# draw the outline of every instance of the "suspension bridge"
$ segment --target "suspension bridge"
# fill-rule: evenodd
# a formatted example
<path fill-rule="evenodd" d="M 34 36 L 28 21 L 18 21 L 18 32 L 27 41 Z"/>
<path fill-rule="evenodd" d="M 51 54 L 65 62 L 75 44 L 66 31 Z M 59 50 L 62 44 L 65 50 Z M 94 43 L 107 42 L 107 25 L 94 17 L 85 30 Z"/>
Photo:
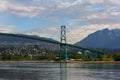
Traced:
<path fill-rule="evenodd" d="M 104 52 L 100 52 L 98 51 L 93 49 L 85 48 L 71 44 L 68 44 L 67 42 L 66 27 L 67 26 L 61 26 L 60 35 L 60 41 L 51 40 L 43 38 L 40 38 L 32 36 L 21 34 L 23 35 L 15 34 L 1 33 L 0 34 L 1 35 L 15 37 L 23 38 L 30 39 L 38 41 L 47 42 L 45 43 L 55 44 L 59 46 L 58 48 L 60 49 L 55 49 L 59 51 L 59 59 L 61 60 L 65 60 L 66 62 L 69 58 L 68 55 L 72 50 L 73 53 L 78 52 L 82 52 L 84 54 L 84 58 L 86 56 L 88 56 L 88 54 L 93 57 L 100 57 L 98 56 Z M 52 49 L 54 47 L 53 45 Z"/>

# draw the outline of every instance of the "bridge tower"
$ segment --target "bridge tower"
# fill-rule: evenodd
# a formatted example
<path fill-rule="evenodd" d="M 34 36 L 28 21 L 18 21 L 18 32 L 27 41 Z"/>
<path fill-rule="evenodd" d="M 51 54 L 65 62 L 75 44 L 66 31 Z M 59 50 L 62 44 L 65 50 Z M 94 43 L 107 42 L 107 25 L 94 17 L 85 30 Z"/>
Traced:
<path fill-rule="evenodd" d="M 63 60 L 67 61 L 67 51 L 66 38 L 66 26 L 61 26 L 61 30 L 60 39 L 61 44 L 60 45 L 60 61 Z"/>

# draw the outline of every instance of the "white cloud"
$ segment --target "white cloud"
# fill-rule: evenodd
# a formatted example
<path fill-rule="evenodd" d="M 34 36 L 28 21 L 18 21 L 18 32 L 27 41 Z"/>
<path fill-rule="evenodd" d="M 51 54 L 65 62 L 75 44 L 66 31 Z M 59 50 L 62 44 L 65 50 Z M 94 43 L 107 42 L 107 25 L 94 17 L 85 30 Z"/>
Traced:
<path fill-rule="evenodd" d="M 0 0 L 0 12 L 3 12 L 7 10 L 7 8 L 8 2 L 5 0 Z"/>
<path fill-rule="evenodd" d="M 33 35 L 37 35 L 41 37 L 53 38 L 54 39 L 59 41 L 60 33 L 60 28 L 58 27 L 47 27 L 45 28 L 37 28 L 23 32 L 24 34 Z"/>
<path fill-rule="evenodd" d="M 12 33 L 15 29 L 16 27 L 13 25 L 0 25 L 0 32 L 5 33 Z"/>
<path fill-rule="evenodd" d="M 28 4 L 27 2 L 22 4 L 22 3 L 17 2 L 9 0 L 0 0 L 0 12 L 6 12 L 15 15 L 23 17 L 26 16 L 32 18 L 37 17 L 41 17 L 45 19 L 50 18 L 48 19 L 56 18 L 57 21 L 59 18 L 63 18 L 61 19 L 71 16 L 69 17 L 73 17 L 75 19 L 81 19 L 81 23 L 82 22 L 93 24 L 96 24 L 100 22 L 99 20 L 102 20 L 104 23 L 106 20 L 110 20 L 106 22 L 109 23 L 107 22 L 111 23 L 112 19 L 114 20 L 116 19 L 119 24 L 120 20 L 119 18 L 119 20 L 114 17 L 115 16 L 119 16 L 120 9 L 120 5 L 116 5 L 119 4 L 120 4 L 119 0 L 34 0 L 29 2 L 29 0 L 28 0 Z M 94 20 L 97 18 L 98 20 Z M 90 19 L 90 23 L 89 21 L 88 19 Z"/>
<path fill-rule="evenodd" d="M 10 5 L 12 11 L 10 12 L 12 13 L 19 16 L 24 16 L 35 17 L 40 15 L 41 13 L 39 12 L 45 9 L 46 8 L 38 6 L 37 8 L 37 6 L 33 6 L 27 5 L 15 4 L 17 5 Z"/>
<path fill-rule="evenodd" d="M 120 14 L 120 12 L 111 12 L 111 15 L 115 16 L 119 16 Z"/>
<path fill-rule="evenodd" d="M 66 1 L 58 0 L 59 4 L 58 5 L 59 8 L 66 8 L 79 4 L 81 4 L 82 0 L 76 0 L 73 2 Z"/>
<path fill-rule="evenodd" d="M 89 0 L 91 4 L 99 4 L 104 2 L 104 0 Z"/>
<path fill-rule="evenodd" d="M 0 12 L 6 12 L 7 10 L 7 12 L 15 15 L 22 16 L 35 17 L 40 15 L 41 11 L 45 10 L 45 8 L 41 6 L 34 5 L 28 4 L 24 4 L 13 2 L 8 1 L 10 0 L 0 0 Z"/>
<path fill-rule="evenodd" d="M 110 1 L 111 4 L 118 4 L 119 5 L 120 4 L 120 0 L 107 0 Z"/>

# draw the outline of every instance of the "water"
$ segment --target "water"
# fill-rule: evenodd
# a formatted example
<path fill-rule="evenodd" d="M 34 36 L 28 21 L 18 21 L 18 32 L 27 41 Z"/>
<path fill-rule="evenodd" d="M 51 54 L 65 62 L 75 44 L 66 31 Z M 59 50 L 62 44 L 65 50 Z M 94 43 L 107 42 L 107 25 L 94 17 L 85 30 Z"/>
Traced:
<path fill-rule="evenodd" d="M 57 63 L 43 63 L 35 62 L 37 63 L 33 62 L 34 63 L 26 62 L 27 63 L 21 62 L 15 62 L 11 63 L 7 62 L 1 62 L 0 65 L 0 80 L 120 80 L 120 64 L 111 63 L 103 64 L 96 63 L 92 64 L 78 63 L 70 63 L 66 64 L 62 63 L 63 64 Z"/>

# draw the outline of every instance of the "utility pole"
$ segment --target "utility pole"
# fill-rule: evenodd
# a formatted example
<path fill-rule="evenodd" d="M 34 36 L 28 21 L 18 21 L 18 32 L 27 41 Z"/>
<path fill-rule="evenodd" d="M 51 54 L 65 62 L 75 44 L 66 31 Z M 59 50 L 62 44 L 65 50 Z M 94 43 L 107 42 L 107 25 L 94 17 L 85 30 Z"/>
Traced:
<path fill-rule="evenodd" d="M 61 30 L 60 41 L 61 42 L 60 47 L 60 61 L 63 60 L 67 61 L 67 51 L 66 38 L 66 26 L 61 26 Z"/>

